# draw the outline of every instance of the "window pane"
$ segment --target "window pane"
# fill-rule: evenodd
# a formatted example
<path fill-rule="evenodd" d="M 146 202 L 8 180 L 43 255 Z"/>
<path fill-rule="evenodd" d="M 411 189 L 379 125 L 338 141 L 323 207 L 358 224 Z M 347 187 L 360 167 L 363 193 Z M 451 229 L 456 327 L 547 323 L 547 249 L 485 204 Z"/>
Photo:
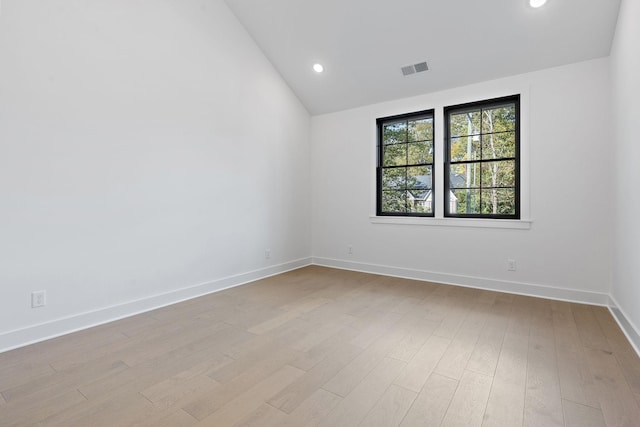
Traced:
<path fill-rule="evenodd" d="M 393 212 L 406 213 L 406 191 L 382 191 L 382 211 L 385 212 L 391 213 Z"/>
<path fill-rule="evenodd" d="M 502 132 L 515 130 L 515 104 L 503 106 L 483 110 L 482 119 L 482 133 Z"/>
<path fill-rule="evenodd" d="M 449 193 L 450 203 L 450 209 L 452 204 L 457 205 L 457 214 L 480 214 L 480 190 L 476 189 L 454 189 Z"/>
<path fill-rule="evenodd" d="M 481 117 L 480 110 L 475 111 L 471 111 L 463 113 L 450 114 L 450 124 L 449 135 L 451 138 L 470 135 L 479 135 L 480 133 Z"/>
<path fill-rule="evenodd" d="M 418 141 L 433 140 L 433 118 L 421 118 L 423 119 L 411 120 L 408 123 L 408 141 Z"/>
<path fill-rule="evenodd" d="M 494 189 L 482 190 L 482 213 L 494 215 L 511 215 L 515 214 L 515 189 L 501 189 Z"/>
<path fill-rule="evenodd" d="M 407 168 L 407 188 L 413 189 L 426 190 L 431 188 L 431 166 L 422 166 L 418 167 L 411 167 Z"/>
<path fill-rule="evenodd" d="M 408 191 L 407 196 L 408 212 L 415 213 L 432 213 L 432 191 Z"/>
<path fill-rule="evenodd" d="M 497 214 L 498 212 L 497 189 L 493 189 L 487 190 L 483 189 L 481 195 L 482 193 L 481 208 L 483 214 Z"/>
<path fill-rule="evenodd" d="M 383 166 L 399 166 L 406 165 L 407 157 L 407 144 L 396 144 L 394 145 L 388 145 L 383 147 L 384 153 Z"/>
<path fill-rule="evenodd" d="M 451 188 L 455 188 L 480 187 L 480 179 L 481 163 L 460 163 L 462 164 L 450 165 L 450 182 Z"/>
<path fill-rule="evenodd" d="M 511 158 L 515 158 L 515 132 L 503 132 L 499 133 L 484 135 L 482 137 L 482 153 L 483 159 L 490 159 Z"/>
<path fill-rule="evenodd" d="M 403 122 L 399 122 L 388 124 L 383 125 L 383 145 L 394 144 L 400 142 L 406 142 L 406 133 L 407 127 L 405 121 L 401 121 Z"/>
<path fill-rule="evenodd" d="M 408 164 L 414 164 L 433 163 L 433 142 L 417 142 L 413 143 L 407 144 L 408 148 Z"/>
<path fill-rule="evenodd" d="M 383 190 L 398 189 L 406 189 L 406 168 L 389 168 L 382 170 L 382 182 Z"/>
<path fill-rule="evenodd" d="M 505 187 L 515 187 L 515 160 L 506 160 L 508 161 L 503 161 L 482 163 L 482 188 Z"/>
<path fill-rule="evenodd" d="M 471 160 L 480 160 L 480 135 L 475 135 L 473 136 L 457 137 L 451 139 L 450 152 L 452 162 Z"/>
<path fill-rule="evenodd" d="M 503 189 L 498 189 L 498 212 L 501 214 L 506 214 L 511 215 L 515 214 L 516 210 L 516 192 L 514 188 L 507 188 Z"/>
<path fill-rule="evenodd" d="M 466 175 L 457 173 L 451 173 L 449 178 L 450 180 L 450 184 L 451 188 L 470 188 L 472 187 L 471 182 L 467 184 Z"/>

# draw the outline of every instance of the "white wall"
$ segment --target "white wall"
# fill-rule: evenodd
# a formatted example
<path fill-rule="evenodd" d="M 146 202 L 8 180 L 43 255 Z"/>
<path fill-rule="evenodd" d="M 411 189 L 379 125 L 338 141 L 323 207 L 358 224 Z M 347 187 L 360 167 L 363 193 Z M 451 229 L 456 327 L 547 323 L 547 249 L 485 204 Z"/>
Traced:
<path fill-rule="evenodd" d="M 0 350 L 106 320 L 305 264 L 310 261 L 311 226 L 306 208 L 310 203 L 309 115 L 221 0 L 3 0 L 0 21 Z M 46 289 L 49 302 L 45 308 L 30 309 L 30 291 Z M 265 260 L 265 248 L 272 249 L 271 259 Z"/>
<path fill-rule="evenodd" d="M 614 276 L 612 295 L 623 317 L 616 313 L 621 323 L 630 322 L 635 331 L 625 328 L 636 347 L 640 349 L 640 271 L 639 265 L 640 255 L 640 187 L 640 179 L 638 175 L 640 152 L 638 141 L 638 133 L 640 110 L 638 100 L 640 96 L 640 56 L 637 51 L 640 44 L 640 27 L 636 24 L 640 13 L 640 0 L 623 0 L 619 14 L 616 34 L 613 45 L 611 58 L 613 95 L 613 120 L 611 128 L 615 133 L 615 183 L 616 193 L 614 209 L 615 214 L 616 234 L 614 257 Z"/>
<path fill-rule="evenodd" d="M 522 293 L 605 304 L 611 281 L 611 156 L 609 66 L 606 58 L 419 96 L 320 116 L 312 117 L 313 247 L 314 263 Z M 530 168 L 529 183 L 523 187 L 530 210 L 531 228 L 527 230 L 384 224 L 372 223 L 370 217 L 375 211 L 376 118 L 436 107 L 436 121 L 442 124 L 442 106 L 514 94 L 523 93 L 523 143 L 530 154 L 523 159 L 525 169 Z M 517 260 L 517 272 L 507 272 L 507 257 Z M 442 141 L 442 130 L 437 126 L 436 140 Z M 353 255 L 347 253 L 347 245 L 353 245 Z M 442 174 L 441 162 L 435 166 Z"/>
<path fill-rule="evenodd" d="M 640 234 L 634 215 L 640 204 L 634 185 L 637 151 L 632 126 L 639 114 L 633 95 L 638 95 L 638 30 L 631 21 L 639 13 L 638 0 L 624 0 L 612 57 L 613 75 L 607 58 L 311 118 L 221 0 L 2 0 L 0 19 L 0 350 L 229 286 L 308 263 L 313 252 L 315 263 L 588 302 L 605 303 L 614 272 L 613 295 L 631 322 L 640 326 L 640 274 L 634 268 Z M 375 212 L 375 118 L 435 107 L 440 124 L 442 106 L 522 92 L 523 96 L 523 143 L 526 150 L 524 187 L 530 230 L 375 224 L 369 219 Z M 44 308 L 30 309 L 30 291 L 46 289 L 49 303 Z M 615 110 L 617 157 L 613 160 L 610 106 Z M 518 271 L 506 272 L 506 258 L 517 259 Z M 616 213 L 617 230 L 614 261 L 612 210 Z M 266 248 L 271 248 L 271 260 L 263 257 Z M 618 187 L 616 203 L 609 190 Z M 614 102 L 610 102 L 612 76 Z"/>

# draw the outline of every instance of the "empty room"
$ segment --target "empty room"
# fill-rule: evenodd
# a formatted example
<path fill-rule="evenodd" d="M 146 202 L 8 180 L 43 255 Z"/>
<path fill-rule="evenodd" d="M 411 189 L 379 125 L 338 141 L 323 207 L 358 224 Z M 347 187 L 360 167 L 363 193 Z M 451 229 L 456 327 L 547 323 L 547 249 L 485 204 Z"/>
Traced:
<path fill-rule="evenodd" d="M 640 182 L 638 178 L 640 97 L 640 0 L 325 0 L 0 0 L 0 426 L 362 426 L 609 427 L 640 426 Z"/>

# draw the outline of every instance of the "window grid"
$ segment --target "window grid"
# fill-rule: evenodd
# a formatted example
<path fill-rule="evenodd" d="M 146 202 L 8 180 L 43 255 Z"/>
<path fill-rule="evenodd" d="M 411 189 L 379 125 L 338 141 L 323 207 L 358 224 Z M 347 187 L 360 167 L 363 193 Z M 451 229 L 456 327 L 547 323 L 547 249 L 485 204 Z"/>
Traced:
<path fill-rule="evenodd" d="M 445 202 L 445 216 L 451 217 L 508 219 L 520 219 L 519 134 L 520 119 L 519 104 L 519 95 L 448 107 L 444 108 L 446 157 L 445 166 L 446 177 Z M 469 130 L 466 134 L 454 133 L 452 129 L 455 121 L 452 117 L 466 115 Z M 493 111 L 504 109 L 501 124 L 512 124 L 503 130 L 493 131 Z M 462 139 L 466 139 L 467 151 L 461 157 L 452 153 Z M 495 141 L 502 139 L 502 149 L 507 152 L 496 156 Z M 492 152 L 485 155 L 486 146 L 485 139 L 489 139 Z M 486 170 L 490 171 L 492 182 L 485 183 Z M 510 182 L 496 182 L 500 171 L 502 178 Z M 480 117 L 475 123 L 471 115 L 475 113 Z M 464 203 L 463 207 L 459 202 L 457 194 Z M 485 116 L 489 124 L 489 130 L 486 126 Z M 513 117 L 508 116 L 513 109 Z M 471 204 L 475 208 L 470 212 Z M 489 206 L 491 212 L 485 212 Z M 499 165 L 504 166 L 499 172 Z M 471 177 L 476 180 L 471 184 Z"/>
<path fill-rule="evenodd" d="M 434 216 L 435 199 L 433 193 L 434 187 L 434 142 L 433 135 L 434 115 L 433 109 L 418 112 L 377 119 L 378 131 L 377 201 L 377 215 L 385 216 Z"/>

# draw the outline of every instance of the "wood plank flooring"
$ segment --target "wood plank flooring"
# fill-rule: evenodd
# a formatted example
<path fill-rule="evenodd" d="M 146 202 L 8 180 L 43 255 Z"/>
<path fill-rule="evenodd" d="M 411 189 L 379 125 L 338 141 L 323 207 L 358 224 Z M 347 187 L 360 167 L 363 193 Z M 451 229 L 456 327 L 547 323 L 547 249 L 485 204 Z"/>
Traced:
<path fill-rule="evenodd" d="M 312 266 L 23 348 L 0 354 L 0 426 L 174 426 L 482 426 L 501 427 L 530 426 L 640 426 L 640 360 L 613 319 L 605 308 L 318 267 Z"/>

